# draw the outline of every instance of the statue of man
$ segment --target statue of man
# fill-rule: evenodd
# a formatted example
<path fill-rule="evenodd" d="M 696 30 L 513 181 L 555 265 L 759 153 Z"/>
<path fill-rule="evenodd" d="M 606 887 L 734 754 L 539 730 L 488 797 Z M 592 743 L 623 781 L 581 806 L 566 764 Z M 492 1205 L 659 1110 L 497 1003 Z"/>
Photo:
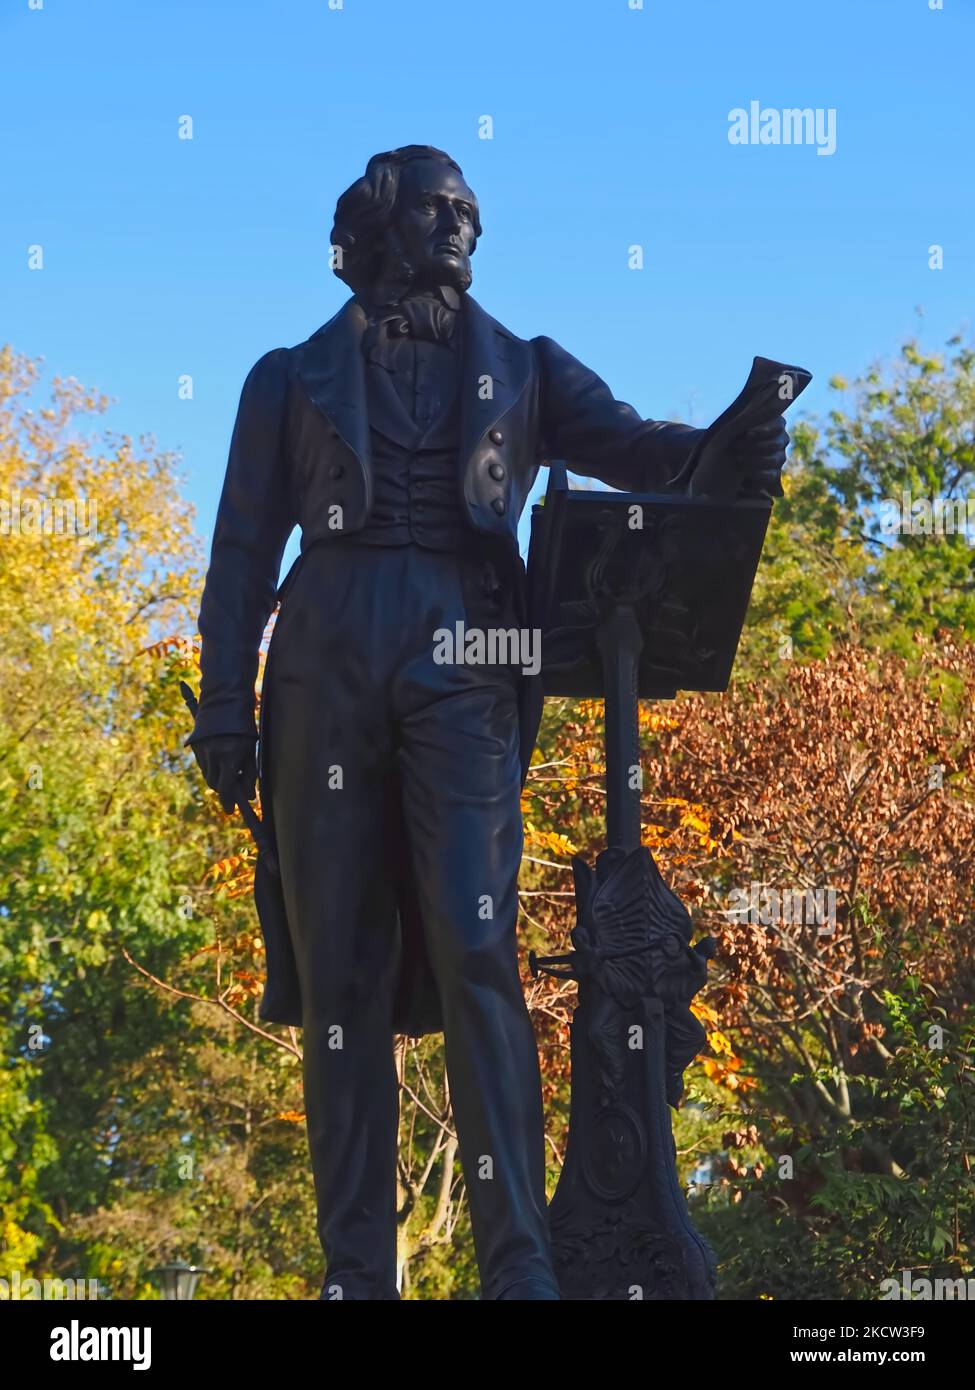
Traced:
<path fill-rule="evenodd" d="M 557 1300 L 546 1218 L 543 1118 L 536 1044 L 519 977 L 516 947 L 517 883 L 522 850 L 520 792 L 537 730 L 541 686 L 518 666 L 437 660 L 437 631 L 522 627 L 526 622 L 524 572 L 517 545 L 518 520 L 541 465 L 554 458 L 617 489 L 662 493 L 680 472 L 701 432 L 684 425 L 643 419 L 590 370 L 546 336 L 526 341 L 496 322 L 470 297 L 471 259 L 482 230 L 477 200 L 454 160 L 431 146 L 409 146 L 377 155 L 338 202 L 332 236 L 334 269 L 354 294 L 328 323 L 296 347 L 275 349 L 257 361 L 242 389 L 200 612 L 201 698 L 191 743 L 205 778 L 229 811 L 260 784 L 263 817 L 277 863 L 260 854 L 254 891 L 268 955 L 262 1019 L 302 1026 L 308 1135 L 326 1269 L 322 1299 L 396 1299 L 397 1094 L 392 1035 L 441 1030 L 484 1299 Z M 739 458 L 745 491 L 777 494 L 788 435 L 779 421 L 746 437 Z M 253 718 L 260 638 L 278 597 L 281 601 L 262 688 L 259 752 Z M 301 527 L 301 555 L 281 590 L 276 589 L 282 554 L 294 526 Z"/>

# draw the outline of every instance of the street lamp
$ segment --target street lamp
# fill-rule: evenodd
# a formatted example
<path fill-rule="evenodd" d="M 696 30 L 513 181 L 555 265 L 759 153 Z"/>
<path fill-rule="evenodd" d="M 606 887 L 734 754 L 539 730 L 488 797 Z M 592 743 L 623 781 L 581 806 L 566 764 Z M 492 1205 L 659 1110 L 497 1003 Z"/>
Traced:
<path fill-rule="evenodd" d="M 165 1300 L 189 1300 L 193 1299 L 200 1276 L 211 1271 L 201 1267 L 180 1262 L 174 1262 L 159 1267 L 149 1272 L 151 1277 L 158 1276 Z"/>

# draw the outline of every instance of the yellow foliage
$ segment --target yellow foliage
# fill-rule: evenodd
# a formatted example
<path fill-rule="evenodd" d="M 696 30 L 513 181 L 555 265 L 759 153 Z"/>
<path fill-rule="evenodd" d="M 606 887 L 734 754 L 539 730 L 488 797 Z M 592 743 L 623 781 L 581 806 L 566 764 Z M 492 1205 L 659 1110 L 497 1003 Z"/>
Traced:
<path fill-rule="evenodd" d="M 711 1006 L 699 1001 L 692 1001 L 689 1007 L 693 1015 L 703 1024 L 708 1024 L 717 1025 L 719 1020 L 717 1013 Z"/>
<path fill-rule="evenodd" d="M 570 857 L 578 851 L 565 834 L 537 829 L 530 820 L 525 820 L 524 825 L 524 834 L 525 846 L 545 849 L 554 854 L 564 857 Z"/>
<path fill-rule="evenodd" d="M 702 1059 L 702 1066 L 709 1079 L 735 1093 L 756 1089 L 758 1083 L 752 1078 L 740 1074 L 740 1069 L 743 1064 L 740 1058 L 732 1057 L 725 1061 L 720 1059 L 706 1058 Z"/>
<path fill-rule="evenodd" d="M 654 732 L 662 729 L 669 730 L 679 727 L 679 721 L 671 716 L 662 713 L 649 702 L 640 702 L 638 708 L 639 727 L 641 731 Z"/>

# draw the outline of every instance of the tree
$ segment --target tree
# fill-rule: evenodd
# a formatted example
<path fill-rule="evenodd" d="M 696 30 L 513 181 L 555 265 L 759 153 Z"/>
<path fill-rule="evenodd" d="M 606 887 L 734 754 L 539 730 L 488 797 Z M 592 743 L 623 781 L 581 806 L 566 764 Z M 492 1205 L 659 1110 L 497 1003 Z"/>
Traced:
<path fill-rule="evenodd" d="M 793 428 L 793 445 L 784 480 L 785 496 L 774 508 L 737 667 L 738 678 L 768 671 L 775 674 L 785 639 L 790 639 L 797 660 L 821 657 L 838 641 L 852 641 L 911 657 L 913 633 L 949 629 L 957 638 L 975 636 L 975 507 L 966 505 L 975 480 L 975 352 L 955 336 L 943 355 L 924 353 L 913 340 L 904 344 L 895 363 L 876 365 L 850 384 L 835 376 L 830 385 L 850 403 L 831 411 L 826 421 L 804 420 Z M 902 513 L 909 529 L 891 529 Z"/>
<path fill-rule="evenodd" d="M 0 1205 L 6 1269 L 81 1277 L 93 1270 L 78 1219 L 106 1202 L 118 1186 L 118 1164 L 130 1161 L 129 1130 L 140 1110 L 136 1063 L 174 1045 L 190 1031 L 189 1007 L 143 991 L 124 951 L 162 974 L 185 954 L 213 943 L 210 901 L 201 880 L 208 862 L 227 852 L 229 826 L 206 805 L 182 742 L 185 718 L 174 679 L 151 648 L 163 632 L 189 632 L 202 575 L 191 507 L 182 499 L 173 458 L 123 437 L 84 437 L 80 426 L 107 404 L 70 380 L 52 382 L 50 403 L 38 400 L 39 366 L 5 350 L 0 355 L 0 497 L 6 505 L 0 557 L 0 774 L 0 985 L 4 1064 L 0 1095 Z M 177 1154 L 182 1142 L 178 1117 L 157 1108 L 155 1141 Z"/>
<path fill-rule="evenodd" d="M 775 508 L 733 691 L 641 707 L 644 835 L 666 878 L 721 945 L 709 989 L 695 1004 L 710 1048 L 688 1071 L 687 1103 L 674 1119 L 680 1164 L 735 1291 L 744 1296 L 876 1296 L 876 1281 L 897 1264 L 970 1263 L 972 1184 L 973 798 L 975 647 L 971 640 L 971 549 L 957 535 L 883 534 L 881 501 L 908 488 L 960 498 L 971 481 L 972 356 L 957 343 L 944 361 L 905 347 L 899 364 L 856 382 L 849 411 L 800 426 L 785 499 Z M 302 1118 L 299 1032 L 259 1024 L 264 950 L 250 899 L 255 854 L 246 829 L 206 792 L 182 740 L 187 726 L 177 684 L 196 675 L 195 616 L 202 564 L 173 459 L 125 438 L 80 436 L 78 421 L 104 404 L 72 382 L 54 382 L 51 405 L 36 405 L 38 367 L 5 350 L 0 361 L 0 593 L 0 972 L 5 1067 L 0 1075 L 0 1214 L 4 1270 L 101 1278 L 119 1295 L 153 1297 L 146 1271 L 169 1257 L 193 1258 L 211 1268 L 202 1297 L 315 1297 L 321 1271 Z M 596 857 L 605 839 L 601 702 L 549 701 L 523 800 L 527 828 L 519 926 L 521 951 L 565 951 L 574 917 L 570 856 Z M 477 1280 L 441 1047 L 430 1038 L 395 1046 L 401 1080 L 400 1257 L 404 1297 L 476 1297 Z M 568 1029 L 575 987 L 523 974 L 541 1051 L 552 1187 L 558 1175 L 568 1115 Z M 34 525 L 39 498 L 97 501 L 97 533 L 51 529 Z"/>

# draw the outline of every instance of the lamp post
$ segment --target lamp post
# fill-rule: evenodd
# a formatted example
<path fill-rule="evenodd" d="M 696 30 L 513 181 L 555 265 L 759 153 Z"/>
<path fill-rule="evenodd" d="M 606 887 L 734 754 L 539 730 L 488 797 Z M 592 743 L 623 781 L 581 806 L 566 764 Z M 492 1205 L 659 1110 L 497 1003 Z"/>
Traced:
<path fill-rule="evenodd" d="M 205 1268 L 176 1261 L 159 1267 L 149 1272 L 151 1277 L 158 1277 L 165 1300 L 189 1300 L 193 1299 L 200 1276 L 210 1272 Z"/>

